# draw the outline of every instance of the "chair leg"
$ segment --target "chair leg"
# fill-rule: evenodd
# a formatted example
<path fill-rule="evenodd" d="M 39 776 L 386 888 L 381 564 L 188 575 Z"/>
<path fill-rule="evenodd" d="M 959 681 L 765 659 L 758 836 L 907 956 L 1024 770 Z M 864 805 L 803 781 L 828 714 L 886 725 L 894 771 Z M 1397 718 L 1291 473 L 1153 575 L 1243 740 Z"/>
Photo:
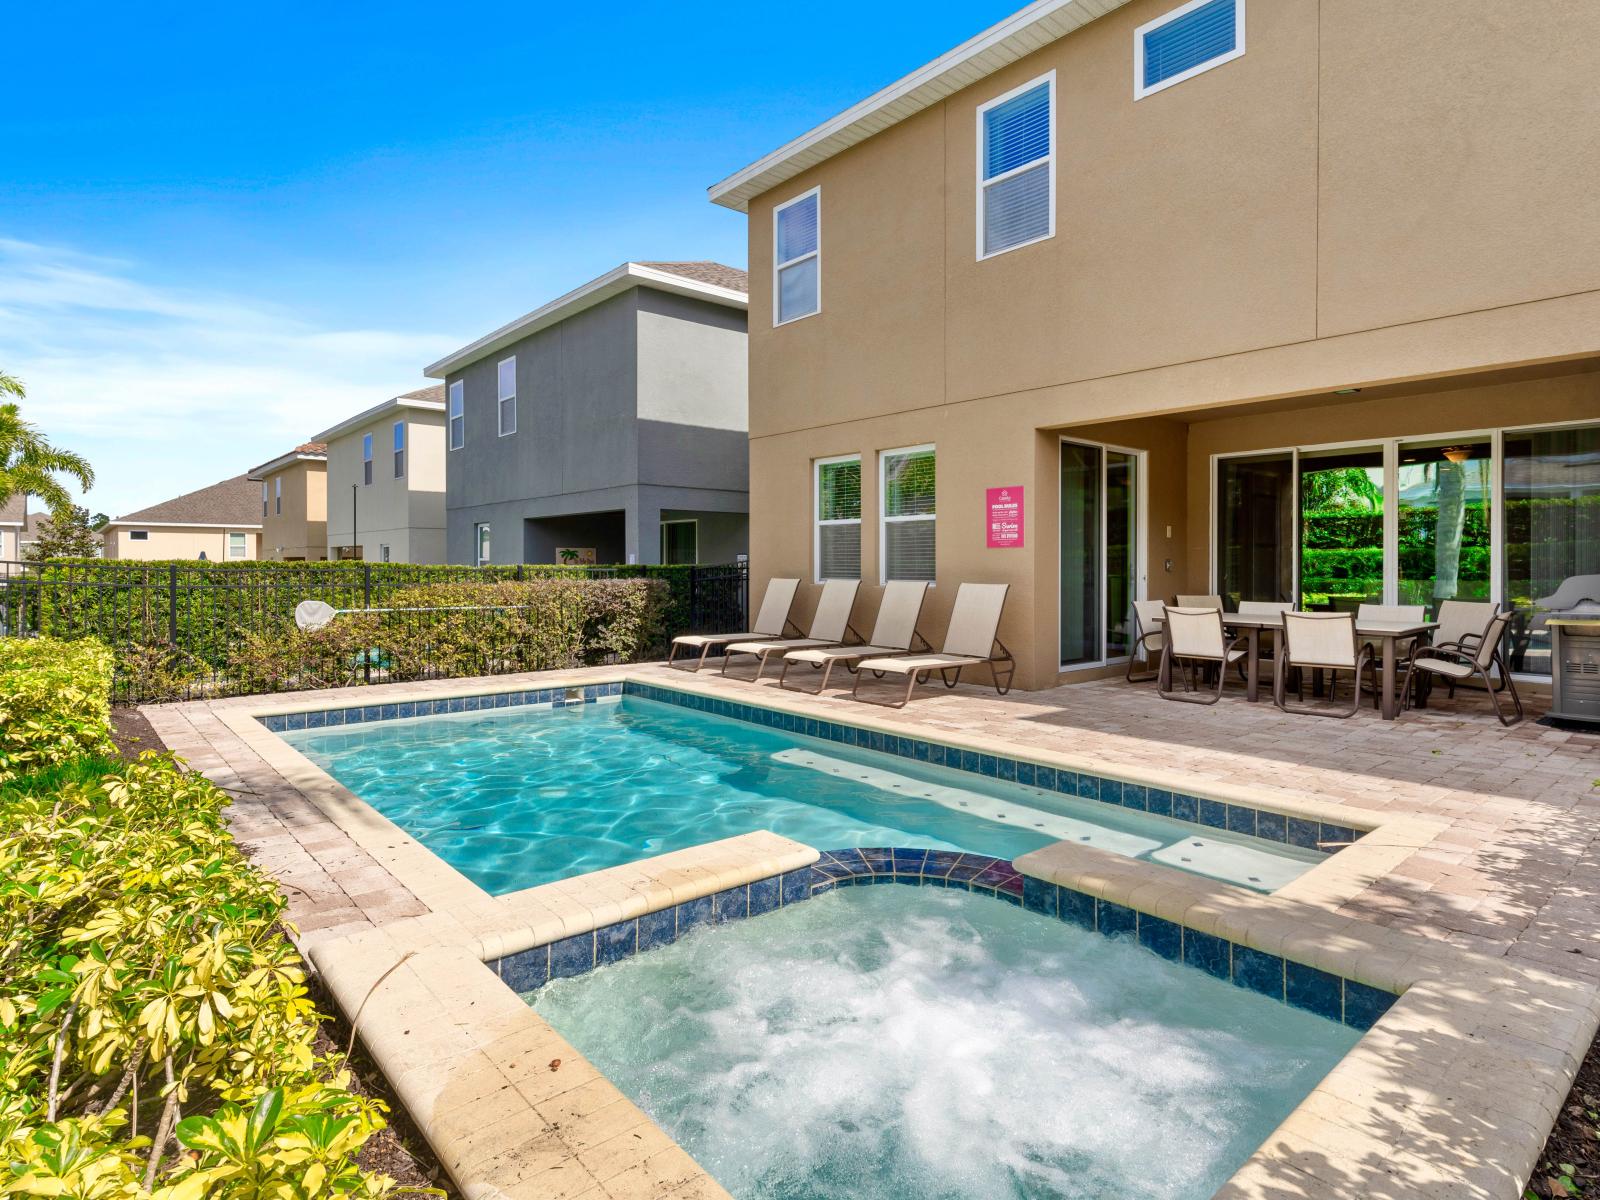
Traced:
<path fill-rule="evenodd" d="M 1494 689 L 1488 672 L 1480 667 L 1476 671 L 1483 680 L 1498 720 L 1502 725 L 1507 727 L 1519 723 L 1524 717 L 1522 704 L 1508 673 L 1502 670 L 1502 675 L 1509 685 L 1510 694 L 1514 704 L 1515 717 L 1507 719 L 1500 702 L 1498 694 Z"/>

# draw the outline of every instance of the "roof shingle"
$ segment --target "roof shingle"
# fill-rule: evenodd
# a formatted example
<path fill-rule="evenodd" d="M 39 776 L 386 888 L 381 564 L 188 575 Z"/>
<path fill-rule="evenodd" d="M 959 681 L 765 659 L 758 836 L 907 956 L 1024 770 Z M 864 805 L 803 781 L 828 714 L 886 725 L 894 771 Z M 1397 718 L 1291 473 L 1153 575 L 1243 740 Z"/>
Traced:
<path fill-rule="evenodd" d="M 260 490 L 244 473 L 229 479 L 119 517 L 116 524 L 145 523 L 205 524 L 224 526 L 259 525 L 261 518 Z"/>
<path fill-rule="evenodd" d="M 709 260 L 692 261 L 639 261 L 639 266 L 747 294 L 749 289 L 747 271 Z"/>

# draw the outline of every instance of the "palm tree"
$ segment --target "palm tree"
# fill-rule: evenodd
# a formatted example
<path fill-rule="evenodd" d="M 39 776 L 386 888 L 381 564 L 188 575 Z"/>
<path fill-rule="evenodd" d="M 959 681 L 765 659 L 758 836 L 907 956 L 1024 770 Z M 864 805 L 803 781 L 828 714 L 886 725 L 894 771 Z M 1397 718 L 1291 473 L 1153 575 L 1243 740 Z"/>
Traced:
<path fill-rule="evenodd" d="M 17 402 L 0 403 L 0 505 L 18 494 L 37 496 L 56 514 L 72 512 L 72 497 L 58 477 L 63 474 L 73 477 L 85 491 L 93 485 L 94 474 L 88 462 L 78 454 L 52 446 L 43 437 L 35 425 L 22 419 Z M 0 371 L 0 394 L 25 398 L 25 390 L 20 380 Z"/>

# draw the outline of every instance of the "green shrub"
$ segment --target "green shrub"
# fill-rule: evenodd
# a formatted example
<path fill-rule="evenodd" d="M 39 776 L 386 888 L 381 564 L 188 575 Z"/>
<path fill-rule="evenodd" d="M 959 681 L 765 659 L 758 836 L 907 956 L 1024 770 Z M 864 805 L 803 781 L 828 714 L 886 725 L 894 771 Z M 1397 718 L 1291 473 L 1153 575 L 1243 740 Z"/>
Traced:
<path fill-rule="evenodd" d="M 109 713 L 114 658 L 107 648 L 95 640 L 65 641 L 46 638 L 4 638 L 0 640 L 0 783 L 22 772 L 65 762 L 80 755 L 104 752 L 111 748 Z"/>
<path fill-rule="evenodd" d="M 10 1167 L 0 1193 L 109 1199 L 152 1193 L 161 1200 L 378 1197 L 394 1186 L 387 1177 L 361 1172 L 354 1159 L 363 1141 L 383 1125 L 382 1104 L 347 1091 L 338 1064 L 317 1058 L 312 1047 L 319 1018 L 306 995 L 301 964 L 279 928 L 285 904 L 275 886 L 246 863 L 221 822 L 222 792 L 166 758 L 150 755 L 89 779 L 61 776 L 55 787 L 10 787 L 0 813 L 0 1060 L 0 1149 Z"/>

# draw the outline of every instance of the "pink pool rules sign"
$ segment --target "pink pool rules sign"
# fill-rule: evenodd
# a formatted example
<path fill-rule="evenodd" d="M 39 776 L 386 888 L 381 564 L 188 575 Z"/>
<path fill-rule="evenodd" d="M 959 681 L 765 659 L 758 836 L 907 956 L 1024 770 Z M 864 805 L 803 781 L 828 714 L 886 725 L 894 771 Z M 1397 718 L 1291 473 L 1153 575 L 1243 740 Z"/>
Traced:
<path fill-rule="evenodd" d="M 987 489 L 987 548 L 1021 548 L 1024 543 L 1024 490 L 1022 486 L 992 487 Z"/>

